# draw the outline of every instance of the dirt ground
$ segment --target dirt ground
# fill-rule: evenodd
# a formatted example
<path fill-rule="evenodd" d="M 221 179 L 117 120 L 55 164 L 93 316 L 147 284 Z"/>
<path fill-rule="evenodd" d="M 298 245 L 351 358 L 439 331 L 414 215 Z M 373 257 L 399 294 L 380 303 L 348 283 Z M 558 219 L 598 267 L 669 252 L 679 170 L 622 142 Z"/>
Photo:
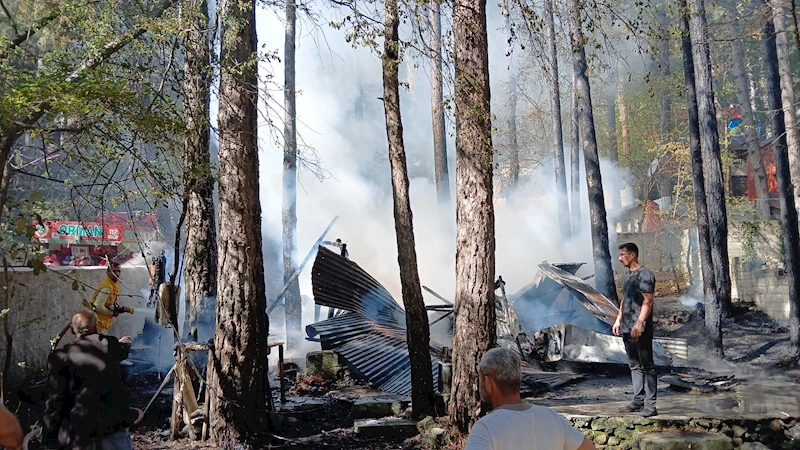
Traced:
<path fill-rule="evenodd" d="M 724 321 L 725 359 L 710 358 L 703 348 L 703 324 L 700 311 L 693 305 L 681 303 L 679 295 L 656 296 L 655 311 L 657 336 L 686 338 L 690 344 L 689 365 L 716 372 L 735 373 L 737 377 L 750 378 L 766 377 L 775 380 L 800 380 L 800 371 L 781 367 L 778 363 L 788 355 L 789 337 L 787 328 L 777 323 L 751 305 L 737 303 L 733 317 Z M 404 447 L 403 439 L 380 439 L 361 436 L 352 432 L 353 421 L 348 403 L 325 395 L 328 390 L 366 386 L 365 381 L 345 380 L 334 386 L 311 386 L 305 396 L 290 395 L 289 399 L 299 412 L 285 417 L 279 431 L 259 437 L 259 448 L 365 450 L 399 449 Z M 568 402 L 585 401 L 589 402 L 608 397 L 626 398 L 630 393 L 630 378 L 625 367 L 613 369 L 605 368 L 582 368 L 586 376 L 583 380 L 563 386 L 532 399 L 533 403 L 555 406 Z M 171 393 L 170 388 L 157 397 L 141 424 L 131 431 L 135 449 L 147 450 L 168 449 L 194 449 L 215 448 L 208 443 L 183 438 L 175 441 L 168 440 Z M 153 372 L 135 376 L 128 380 L 134 406 L 144 409 L 161 381 L 160 374 Z M 659 383 L 659 391 L 669 389 L 667 385 Z M 270 384 L 274 387 L 278 382 L 273 378 Z"/>

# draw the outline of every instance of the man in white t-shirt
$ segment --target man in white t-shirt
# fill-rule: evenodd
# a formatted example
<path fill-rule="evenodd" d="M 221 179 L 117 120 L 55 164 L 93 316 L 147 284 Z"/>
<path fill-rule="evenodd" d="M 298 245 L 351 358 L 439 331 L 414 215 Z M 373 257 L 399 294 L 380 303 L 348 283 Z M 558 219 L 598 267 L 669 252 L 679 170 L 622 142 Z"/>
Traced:
<path fill-rule="evenodd" d="M 481 360 L 479 369 L 480 395 L 482 400 L 492 405 L 492 411 L 474 424 L 469 435 L 465 450 L 596 450 L 595 446 L 580 432 L 571 426 L 569 422 L 552 409 L 523 402 L 520 396 L 521 370 L 520 359 L 516 353 L 504 348 L 495 348 L 488 351 Z"/>

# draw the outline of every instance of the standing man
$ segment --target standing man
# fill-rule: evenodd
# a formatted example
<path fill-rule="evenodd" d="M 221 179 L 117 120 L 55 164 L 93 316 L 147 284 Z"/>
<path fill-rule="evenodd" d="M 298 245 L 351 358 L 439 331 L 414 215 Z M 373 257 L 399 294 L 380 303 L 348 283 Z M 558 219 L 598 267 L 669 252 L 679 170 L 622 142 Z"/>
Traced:
<path fill-rule="evenodd" d="M 632 243 L 626 243 L 618 246 L 620 263 L 629 270 L 625 277 L 619 314 L 612 328 L 614 335 L 622 336 L 629 362 L 634 390 L 632 402 L 621 410 L 621 412 L 640 412 L 641 417 L 649 417 L 657 415 L 656 403 L 657 393 L 657 382 L 652 347 L 654 328 L 652 314 L 654 299 L 655 278 L 653 272 L 639 263 L 638 259 L 639 251 L 637 245 Z"/>
<path fill-rule="evenodd" d="M 479 386 L 481 399 L 492 405 L 492 411 L 474 424 L 469 435 L 465 450 L 595 450 L 595 446 L 580 432 L 571 426 L 569 422 L 552 409 L 523 402 L 520 396 L 521 372 L 520 358 L 516 353 L 504 348 L 492 348 L 484 355 L 479 364 Z"/>
<path fill-rule="evenodd" d="M 120 263 L 112 262 L 107 266 L 107 277 L 98 287 L 96 292 L 93 297 L 91 307 L 97 314 L 98 319 L 97 330 L 100 334 L 105 334 L 112 325 L 115 317 L 124 312 L 132 314 L 135 312 L 133 307 L 119 305 L 119 288 L 118 283 L 121 273 Z"/>
<path fill-rule="evenodd" d="M 84 310 L 74 315 L 71 323 L 72 331 L 78 338 L 72 343 L 51 353 L 48 359 L 48 395 L 44 417 L 44 436 L 49 448 L 58 448 L 92 450 L 130 450 L 132 444 L 126 430 L 136 419 L 123 386 L 119 363 L 126 358 L 130 348 L 131 339 L 128 335 L 118 340 L 114 337 L 97 334 L 98 317 L 93 311 Z"/>

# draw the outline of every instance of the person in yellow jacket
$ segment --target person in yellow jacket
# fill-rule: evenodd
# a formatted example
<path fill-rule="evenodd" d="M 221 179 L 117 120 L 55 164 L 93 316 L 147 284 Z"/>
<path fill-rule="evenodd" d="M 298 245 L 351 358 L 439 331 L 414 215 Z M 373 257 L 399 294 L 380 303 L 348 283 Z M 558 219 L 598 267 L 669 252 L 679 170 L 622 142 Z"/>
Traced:
<path fill-rule="evenodd" d="M 119 288 L 118 283 L 121 273 L 121 268 L 119 263 L 115 262 L 111 262 L 107 269 L 107 278 L 98 286 L 97 291 L 93 297 L 91 306 L 98 316 L 98 324 L 97 328 L 99 334 L 106 334 L 109 328 L 112 326 L 114 318 L 121 313 L 125 312 L 133 314 L 134 308 L 127 306 L 123 306 L 118 303 L 119 299 Z"/>

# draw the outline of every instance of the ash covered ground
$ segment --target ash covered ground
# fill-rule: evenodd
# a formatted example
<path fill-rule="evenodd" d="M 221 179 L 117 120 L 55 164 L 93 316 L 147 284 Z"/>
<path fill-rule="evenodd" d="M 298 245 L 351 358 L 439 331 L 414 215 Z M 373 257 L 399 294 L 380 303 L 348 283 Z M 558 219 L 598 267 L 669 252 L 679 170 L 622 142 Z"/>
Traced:
<path fill-rule="evenodd" d="M 743 393 L 752 385 L 754 394 L 763 403 L 765 386 L 781 387 L 795 384 L 800 378 L 800 370 L 779 366 L 788 353 L 789 335 L 786 327 L 776 322 L 749 304 L 737 304 L 734 317 L 724 321 L 725 359 L 711 359 L 703 349 L 702 319 L 696 307 L 681 303 L 679 295 L 656 296 L 655 313 L 658 336 L 688 339 L 690 350 L 690 366 L 718 373 L 732 374 L 743 381 Z M 301 386 L 289 382 L 288 404 L 292 412 L 281 415 L 279 427 L 273 433 L 259 436 L 260 447 L 294 449 L 396 449 L 412 446 L 401 439 L 373 438 L 353 433 L 352 403 L 347 401 L 368 392 L 368 382 L 346 378 L 330 384 L 307 381 Z M 630 378 L 625 366 L 561 368 L 584 373 L 586 378 L 529 399 L 534 403 L 551 406 L 578 405 L 627 400 L 631 394 Z M 173 442 L 168 439 L 172 389 L 158 396 L 140 425 L 131 431 L 135 450 L 215 448 L 209 443 L 182 438 Z M 134 406 L 144 409 L 162 380 L 156 372 L 133 376 L 128 381 Z M 702 395 L 673 390 L 667 383 L 659 382 L 659 401 L 667 405 L 670 398 L 693 396 L 702 400 Z M 731 408 L 723 395 L 717 403 L 712 402 L 710 408 Z M 273 374 L 271 381 L 278 407 L 277 380 Z M 767 403 L 762 406 L 767 409 L 775 407 Z"/>

